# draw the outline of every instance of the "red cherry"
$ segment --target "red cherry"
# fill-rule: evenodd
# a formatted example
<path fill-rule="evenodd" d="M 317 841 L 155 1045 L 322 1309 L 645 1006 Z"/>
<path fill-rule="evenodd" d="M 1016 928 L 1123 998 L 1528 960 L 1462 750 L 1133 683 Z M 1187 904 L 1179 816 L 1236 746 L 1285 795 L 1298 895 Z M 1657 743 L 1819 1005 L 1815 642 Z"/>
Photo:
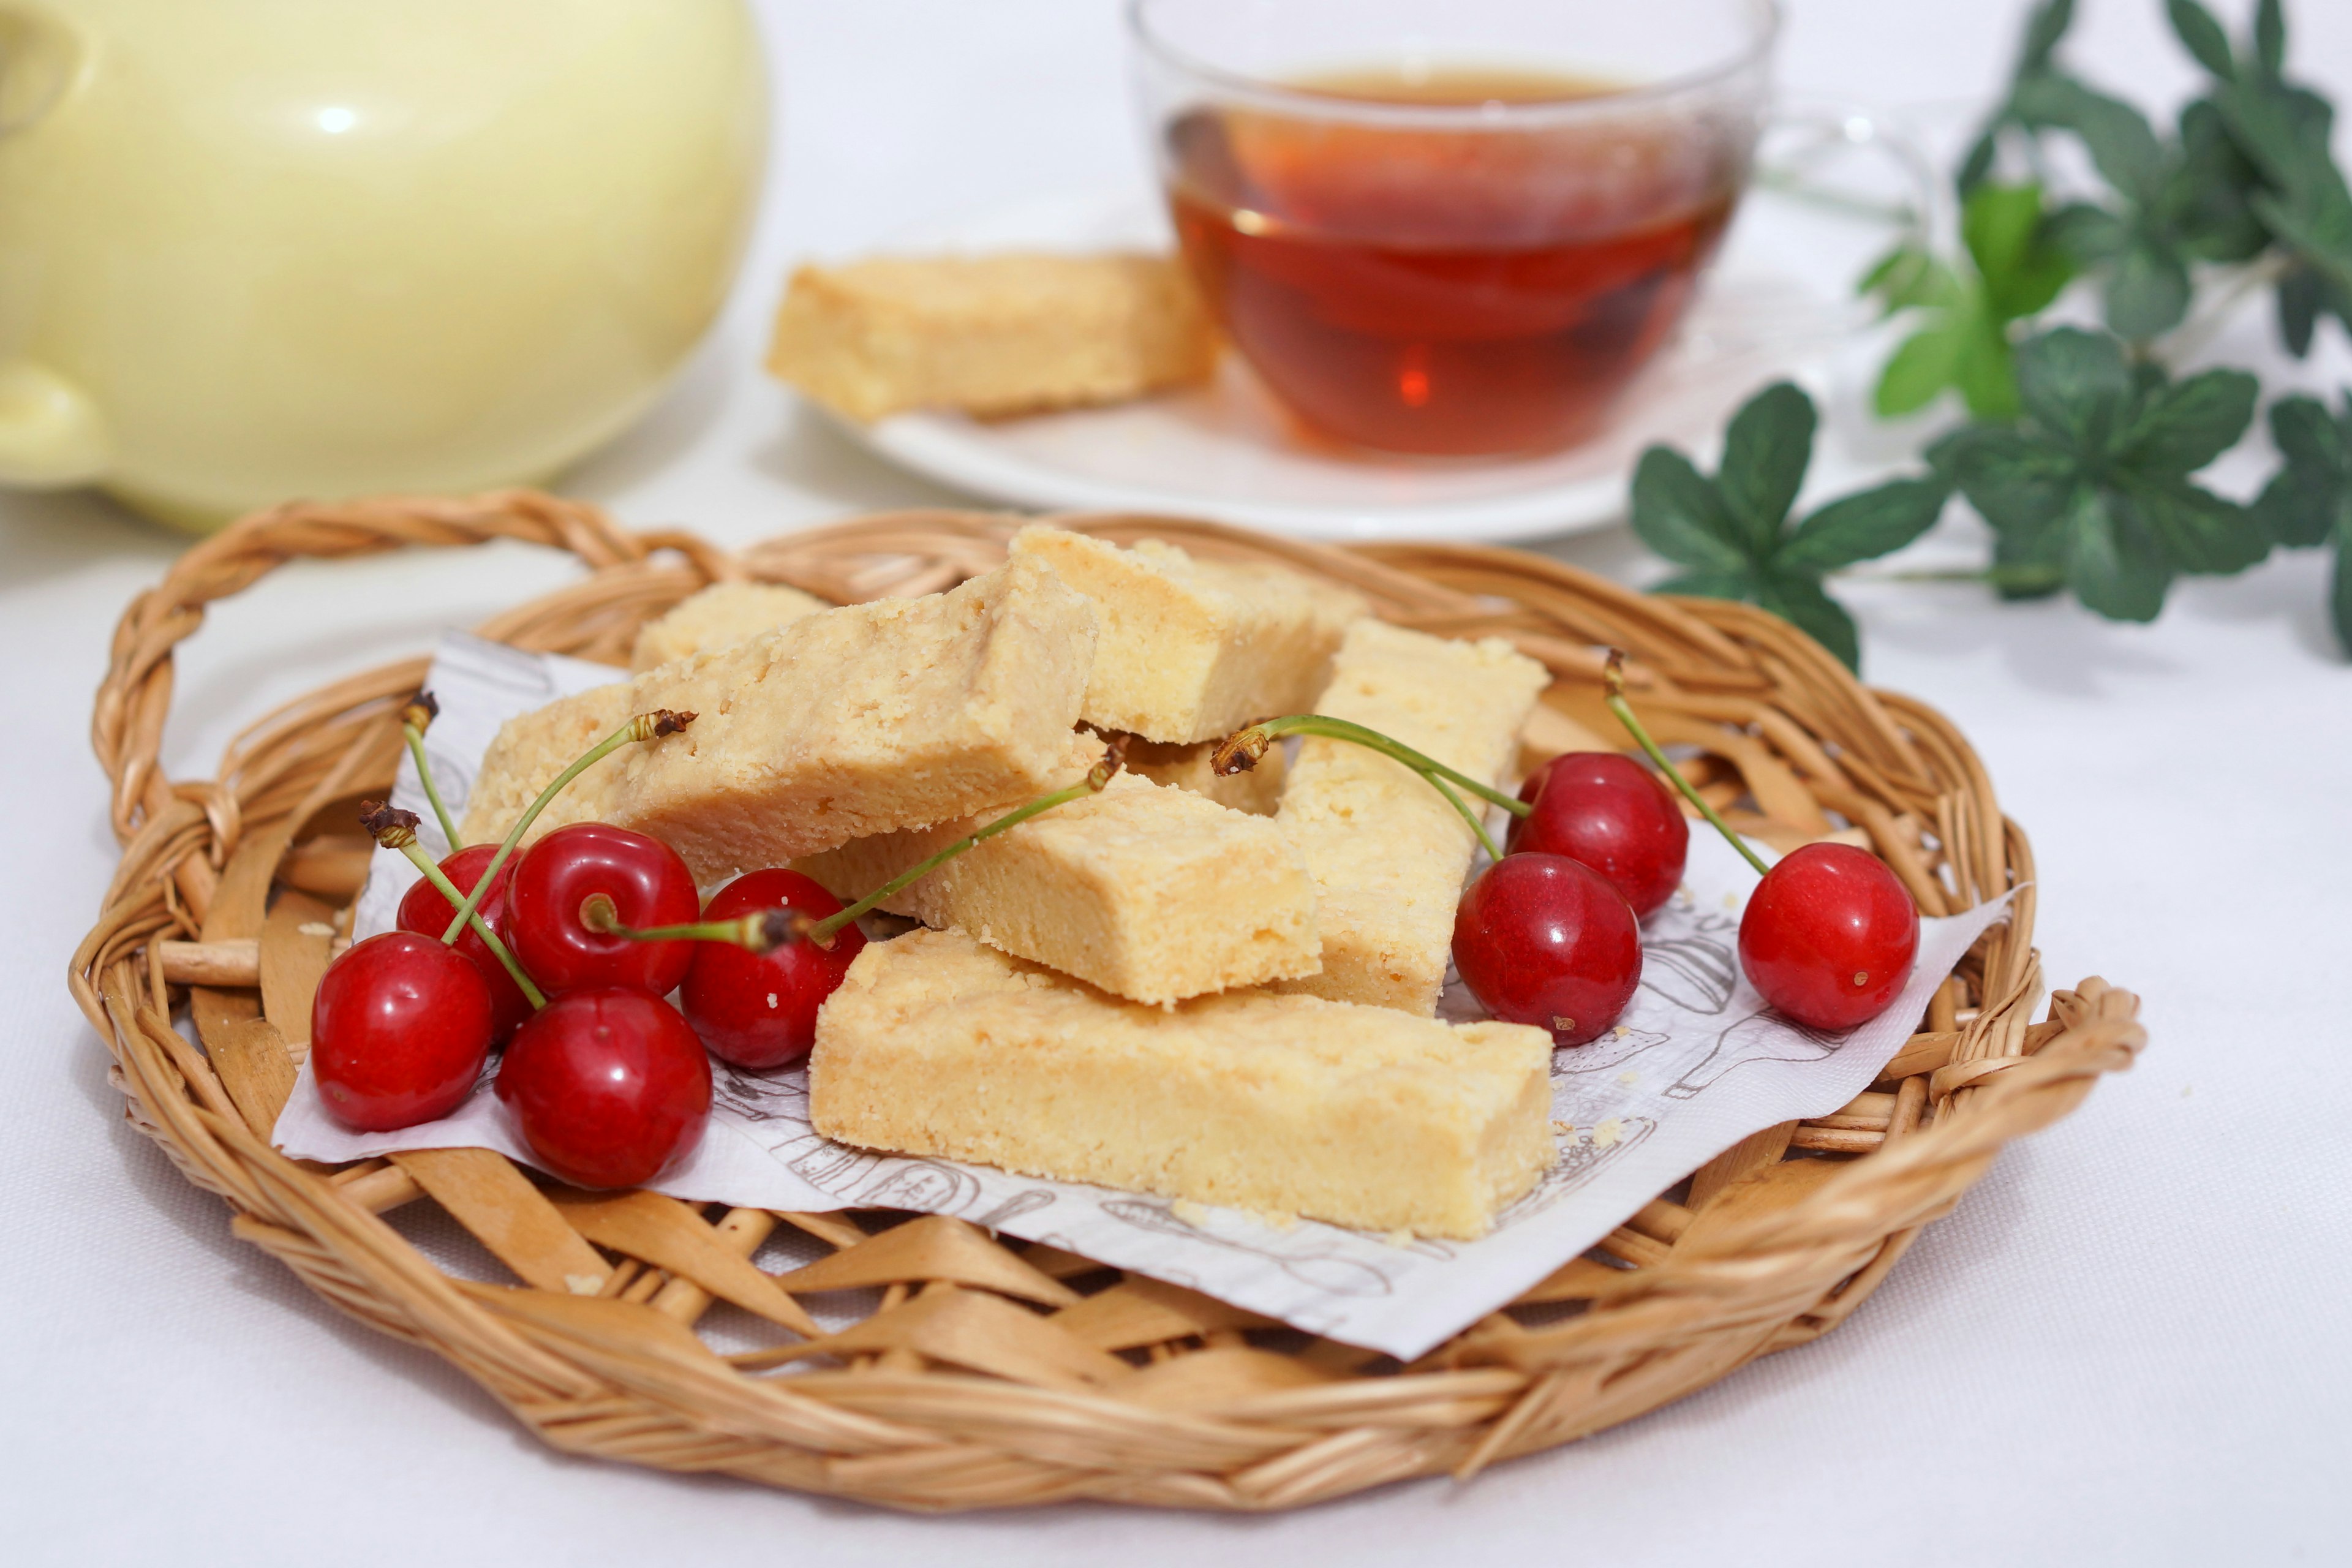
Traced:
<path fill-rule="evenodd" d="M 644 1184 L 699 1142 L 709 1116 L 713 1087 L 708 1058 L 693 1031 L 677 1011 L 649 992 L 604 986 L 559 995 L 528 1019 L 506 1050 L 495 1087 L 536 1162 L 566 1182 L 587 1187 L 625 1188 Z"/>
<path fill-rule="evenodd" d="M 1890 1005 L 1909 976 L 1919 938 L 1917 905 L 1897 878 L 1880 859 L 1858 848 L 1837 843 L 1814 843 L 1799 847 L 1773 866 L 1752 893 L 1741 922 L 1738 947 L 1743 972 L 1769 1004 L 1797 1022 L 1822 1031 L 1842 1031 L 1875 1016 Z"/>
<path fill-rule="evenodd" d="M 1559 854 L 1510 854 L 1475 879 L 1458 906 L 1453 939 L 1453 954 L 1461 977 L 1489 1015 L 1506 1021 L 1549 1028 L 1559 1046 L 1582 1046 L 1608 1029 L 1624 1011 L 1639 983 L 1642 958 L 1637 923 L 1630 905 L 1609 880 L 1587 866 Z"/>
<path fill-rule="evenodd" d="M 1524 782 L 1518 795 L 1533 806 L 1529 816 L 1512 818 L 1506 851 L 1560 854 L 1595 869 L 1614 885 L 1639 918 L 1645 918 L 1666 902 L 1682 881 L 1689 837 L 1687 821 L 1666 788 L 1633 759 L 1615 752 L 1570 752 L 1549 759 Z"/>
<path fill-rule="evenodd" d="M 550 994 L 588 987 L 627 986 L 662 996 L 678 985 L 692 961 L 694 943 L 684 940 L 644 942 L 593 931 L 583 922 L 582 907 L 598 893 L 610 899 L 620 924 L 640 929 L 694 922 L 700 908 L 692 875 L 681 858 L 665 844 L 646 835 L 596 822 L 558 827 L 523 854 L 508 886 L 509 942 L 527 972 Z"/>
<path fill-rule="evenodd" d="M 469 923 L 453 945 L 482 973 L 493 1001 L 492 1044 L 496 1046 L 507 1040 L 531 1011 L 527 996 Z M 395 922 L 398 929 L 439 940 L 457 910 L 430 881 L 419 879 L 403 898 Z M 440 861 L 440 868 L 460 893 L 470 893 L 497 848 L 487 844 L 465 847 Z M 477 908 L 485 923 L 512 948 L 504 890 L 512 875 L 512 859 L 499 869 L 492 887 Z"/>
<path fill-rule="evenodd" d="M 388 1131 L 438 1119 L 462 1104 L 479 1076 L 490 1044 L 493 1013 L 491 992 L 476 966 L 452 947 L 412 932 L 395 931 L 361 941 L 329 965 L 313 997 L 310 1058 L 323 1104 L 333 1119 L 358 1131 Z"/>
<path fill-rule="evenodd" d="M 760 954 L 726 942 L 699 942 L 679 994 L 683 1014 L 712 1054 L 740 1068 L 768 1070 L 805 1057 L 813 1044 L 817 1009 L 837 986 L 866 940 L 853 923 L 837 931 L 829 949 L 798 939 Z M 762 910 L 785 909 L 820 921 L 837 912 L 844 905 L 812 879 L 789 869 L 772 868 L 741 876 L 714 895 L 703 914 L 706 921 L 733 919 Z"/>

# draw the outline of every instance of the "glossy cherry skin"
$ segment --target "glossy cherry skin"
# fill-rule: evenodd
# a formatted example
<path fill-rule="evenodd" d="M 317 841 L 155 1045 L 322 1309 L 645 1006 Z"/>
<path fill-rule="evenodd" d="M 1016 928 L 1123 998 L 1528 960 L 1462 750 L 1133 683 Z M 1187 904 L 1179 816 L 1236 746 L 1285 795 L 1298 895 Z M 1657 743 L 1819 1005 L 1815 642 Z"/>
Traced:
<path fill-rule="evenodd" d="M 761 954 L 725 942 L 699 942 L 679 994 L 683 1014 L 713 1056 L 741 1068 L 762 1070 L 783 1066 L 806 1055 L 813 1044 L 817 1012 L 866 942 L 864 934 L 852 923 L 835 934 L 830 949 L 799 939 Z M 763 910 L 786 909 L 819 921 L 839 911 L 843 904 L 812 879 L 789 869 L 772 868 L 741 876 L 715 894 L 703 913 L 706 920 L 726 920 Z"/>
<path fill-rule="evenodd" d="M 1473 881 L 1458 905 L 1452 948 L 1457 972 L 1484 1007 L 1497 1019 L 1547 1028 L 1559 1046 L 1582 1046 L 1612 1027 L 1631 1000 L 1639 983 L 1642 957 L 1636 917 L 1624 899 L 1601 874 L 1562 855 L 1528 853 L 1508 855 Z"/>
<path fill-rule="evenodd" d="M 1859 848 L 1833 842 L 1803 845 L 1773 866 L 1751 895 L 1740 924 L 1738 949 L 1743 972 L 1766 1002 L 1800 1024 L 1823 1031 L 1842 1031 L 1875 1016 L 1890 1005 L 1908 977 L 1919 942 L 1919 916 L 1914 899 L 1885 863 Z"/>
<path fill-rule="evenodd" d="M 1641 919 L 1665 904 L 1682 882 L 1689 837 L 1688 822 L 1665 786 L 1633 759 L 1614 752 L 1570 752 L 1549 759 L 1525 781 L 1518 795 L 1533 807 L 1528 816 L 1512 818 L 1507 851 L 1559 854 L 1588 866 L 1612 882 Z"/>
<path fill-rule="evenodd" d="M 531 1011 L 527 996 L 469 923 L 453 945 L 482 973 L 493 1001 L 492 1046 L 503 1044 Z M 404 896 L 396 917 L 396 928 L 439 941 L 456 910 L 429 881 L 419 879 Z M 440 868 L 460 893 L 470 893 L 496 851 L 496 845 L 477 845 L 461 849 L 440 861 Z M 514 866 L 510 858 L 477 909 L 486 924 L 512 948 L 504 893 Z"/>
<path fill-rule="evenodd" d="M 495 1089 L 536 1163 L 565 1181 L 585 1187 L 626 1189 L 649 1181 L 699 1143 L 708 1120 L 713 1089 L 708 1058 L 690 1026 L 669 1004 L 640 989 L 602 987 L 565 993 L 534 1014 L 517 1034 L 501 1060 Z"/>
<path fill-rule="evenodd" d="M 334 1120 L 358 1131 L 388 1131 L 439 1119 L 456 1110 L 472 1089 L 481 1071 L 491 1042 L 493 1005 L 490 990 L 476 966 L 449 945 L 412 932 L 394 931 L 358 942 L 329 965 L 313 997 L 310 1060 L 323 1105 Z"/>
<path fill-rule="evenodd" d="M 673 849 L 646 835 L 597 822 L 556 828 L 522 854 L 508 887 L 509 940 L 520 963 L 544 992 L 551 994 L 588 987 L 625 986 L 664 996 L 680 983 L 692 961 L 694 943 L 687 941 L 640 942 L 590 931 L 581 920 L 584 901 L 600 892 L 612 900 L 619 923 L 636 930 L 694 922 L 699 918 L 699 900 L 691 873 Z"/>

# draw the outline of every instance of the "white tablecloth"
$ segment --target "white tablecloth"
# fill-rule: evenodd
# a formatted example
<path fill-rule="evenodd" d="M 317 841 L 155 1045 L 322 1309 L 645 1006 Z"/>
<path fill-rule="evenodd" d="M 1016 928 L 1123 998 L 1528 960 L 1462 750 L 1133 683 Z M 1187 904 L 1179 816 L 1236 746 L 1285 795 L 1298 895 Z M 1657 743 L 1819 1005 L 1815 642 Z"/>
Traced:
<path fill-rule="evenodd" d="M 2352 1352 L 2343 1071 L 2352 678 L 2323 621 L 2324 563 L 2310 553 L 2180 589 L 2156 626 L 2109 626 L 2062 603 L 2001 607 L 1969 587 L 1885 586 L 1858 592 L 1871 679 L 1938 704 L 1973 738 L 2040 857 L 2042 942 L 2053 983 L 2097 972 L 2144 993 L 2152 1048 L 2067 1122 L 2011 1152 L 1843 1329 L 1641 1421 L 1457 1487 L 1418 1482 L 1296 1516 L 1235 1521 L 1093 1508 L 933 1521 L 553 1455 L 444 1364 L 349 1322 L 227 1232 L 224 1212 L 128 1128 L 62 975 L 115 858 L 86 721 L 114 617 L 180 543 L 95 500 L 0 500 L 0 652 L 11 717 L 0 762 L 0 1154 L 9 1283 L 0 1292 L 0 1485 L 9 1561 L 52 1563 L 1308 1563 L 2343 1562 L 2352 1555 Z M 782 0 L 767 8 L 782 102 L 771 204 L 733 311 L 690 376 L 643 427 L 567 481 L 636 524 L 682 523 L 737 542 L 866 508 L 940 499 L 801 414 L 752 368 L 782 267 L 799 254 L 851 252 L 944 212 L 1141 177 L 1108 0 Z M 175 774 L 204 775 L 236 726 L 327 674 L 400 655 L 564 575 L 562 563 L 516 549 L 491 573 L 431 557 L 288 571 L 219 612 L 186 650 L 167 758 Z M 1807 92 L 1931 109 L 1989 91 L 2011 51 L 2020 0 L 1792 0 L 1783 78 Z M 2094 0 L 2078 52 L 2144 100 L 2191 84 L 2152 0 Z M 2299 0 L 2302 68 L 2352 98 L 2352 5 Z M 1632 575 L 1643 561 L 1621 531 L 1561 545 L 1567 559 Z"/>

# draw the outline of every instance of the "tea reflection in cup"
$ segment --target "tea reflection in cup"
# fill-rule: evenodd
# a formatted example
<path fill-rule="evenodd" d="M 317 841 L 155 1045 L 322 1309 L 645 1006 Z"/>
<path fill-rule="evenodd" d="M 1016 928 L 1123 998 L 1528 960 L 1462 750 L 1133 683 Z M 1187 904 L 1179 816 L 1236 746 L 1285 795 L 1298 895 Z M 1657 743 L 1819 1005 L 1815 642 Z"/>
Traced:
<path fill-rule="evenodd" d="M 1682 317 L 1734 213 L 1764 115 L 1767 53 L 1778 19 L 1769 0 L 1646 0 L 1639 8 L 1580 0 L 1533 5 L 1510 0 L 1133 0 L 1129 12 L 1143 104 L 1182 254 L 1212 309 L 1258 376 L 1312 428 L 1351 443 L 1403 454 L 1483 455 L 1556 450 L 1589 435 Z"/>

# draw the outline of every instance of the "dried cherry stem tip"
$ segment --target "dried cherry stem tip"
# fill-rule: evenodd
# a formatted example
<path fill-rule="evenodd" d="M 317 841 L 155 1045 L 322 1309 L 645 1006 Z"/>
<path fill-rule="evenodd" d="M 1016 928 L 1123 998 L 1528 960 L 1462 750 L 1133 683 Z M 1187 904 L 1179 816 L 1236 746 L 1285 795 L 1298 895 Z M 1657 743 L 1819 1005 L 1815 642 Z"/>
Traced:
<path fill-rule="evenodd" d="M 423 737 L 439 712 L 437 700 L 430 691 L 421 689 L 403 706 L 400 716 L 404 740 L 415 763 L 423 789 L 445 837 L 447 848 L 452 851 L 461 847 L 459 832 L 438 792 L 424 747 Z"/>
<path fill-rule="evenodd" d="M 1664 754 L 1633 711 L 1624 695 L 1622 650 L 1612 648 L 1603 670 L 1606 705 L 1669 782 L 1761 876 L 1770 869 L 1744 839 L 1733 830 Z"/>
<path fill-rule="evenodd" d="M 581 924 L 591 931 L 642 942 L 670 941 L 706 941 L 730 943 L 755 953 L 766 952 L 791 941 L 795 934 L 793 919 L 783 910 L 758 910 L 736 919 L 683 923 L 652 928 L 631 928 L 620 921 L 616 905 L 607 894 L 596 893 L 584 900 L 580 910 Z"/>
<path fill-rule="evenodd" d="M 421 820 L 416 814 L 379 802 L 362 802 L 362 826 L 380 846 L 403 853 L 452 907 L 465 905 L 467 901 L 433 858 L 416 841 L 415 829 Z M 445 945 L 453 944 L 459 931 L 467 923 L 510 975 L 534 1009 L 543 1006 L 547 1000 L 502 941 L 478 915 L 468 910 L 462 922 L 441 938 Z M 488 883 L 487 874 L 478 888 Z"/>
<path fill-rule="evenodd" d="M 1459 795 L 1462 790 L 1522 818 L 1532 811 L 1532 805 L 1444 764 L 1382 733 L 1349 721 L 1319 714 L 1299 714 L 1256 721 L 1221 742 L 1212 756 L 1212 770 L 1221 777 L 1253 769 L 1280 736 L 1296 733 L 1340 740 L 1370 749 L 1419 773 L 1464 817 L 1492 860 L 1504 858 L 1480 818 Z"/>
<path fill-rule="evenodd" d="M 794 934 L 829 949 L 835 935 L 859 917 L 940 866 L 990 838 L 1055 807 L 1101 791 L 1123 767 L 1126 743 L 1123 737 L 1109 743 L 1101 761 L 1095 764 L 1085 779 L 1064 789 L 1024 804 L 899 874 L 829 917 L 812 922 L 803 915 L 794 919 Z"/>
<path fill-rule="evenodd" d="M 584 752 L 549 784 L 512 826 L 445 933 L 445 940 L 454 940 L 520 840 L 543 810 L 582 773 L 623 745 L 639 743 L 682 731 L 698 716 L 695 712 L 661 710 L 638 714 Z"/>

